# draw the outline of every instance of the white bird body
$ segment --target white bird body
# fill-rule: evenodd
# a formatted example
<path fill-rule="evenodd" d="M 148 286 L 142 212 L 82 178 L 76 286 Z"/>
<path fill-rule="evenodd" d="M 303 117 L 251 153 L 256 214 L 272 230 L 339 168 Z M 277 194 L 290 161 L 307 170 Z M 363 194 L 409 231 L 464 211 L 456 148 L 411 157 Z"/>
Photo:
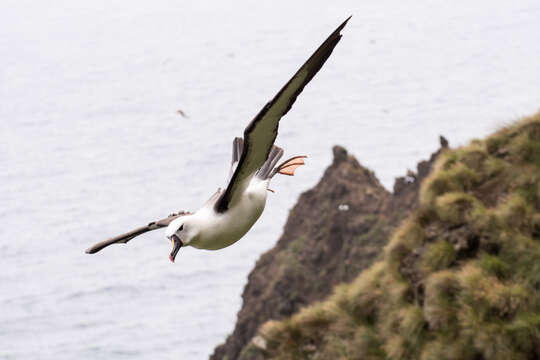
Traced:
<path fill-rule="evenodd" d="M 172 221 L 166 229 L 165 234 L 168 237 L 172 236 L 182 223 L 189 234 L 188 239 L 191 238 L 190 242 L 185 242 L 183 246 L 191 246 L 199 249 L 216 250 L 232 245 L 246 234 L 260 217 L 265 207 L 267 195 L 267 189 L 270 179 L 264 180 L 254 177 L 250 182 L 249 186 L 239 199 L 225 213 L 217 213 L 214 208 L 214 204 L 210 201 L 193 214 L 178 218 Z"/>
<path fill-rule="evenodd" d="M 243 138 L 236 137 L 233 142 L 233 153 L 229 180 L 225 191 L 218 190 L 196 213 L 181 212 L 143 226 L 121 235 L 102 241 L 89 248 L 86 252 L 92 254 L 112 244 L 119 243 L 126 243 L 138 235 L 160 228 L 167 227 L 165 234 L 172 243 L 173 248 L 169 257 L 173 262 L 181 246 L 190 246 L 201 249 L 217 250 L 231 245 L 243 237 L 260 217 L 265 207 L 268 188 L 271 178 L 277 173 L 293 176 L 296 168 L 304 164 L 303 156 L 296 156 L 276 166 L 283 153 L 282 149 L 273 145 L 278 133 L 279 121 L 291 108 L 298 96 L 327 60 L 342 36 L 340 32 L 351 17 L 349 17 L 328 37 L 274 97 L 260 111 L 245 129 Z"/>

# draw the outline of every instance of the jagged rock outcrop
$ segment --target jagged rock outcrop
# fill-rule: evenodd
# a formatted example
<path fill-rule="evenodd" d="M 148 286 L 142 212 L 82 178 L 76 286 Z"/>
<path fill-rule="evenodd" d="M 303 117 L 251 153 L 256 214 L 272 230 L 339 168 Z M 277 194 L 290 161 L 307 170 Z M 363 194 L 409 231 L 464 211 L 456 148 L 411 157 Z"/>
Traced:
<path fill-rule="evenodd" d="M 386 190 L 371 171 L 363 167 L 339 145 L 333 149 L 333 162 L 325 172 L 319 183 L 312 189 L 302 194 L 292 210 L 285 226 L 284 232 L 274 248 L 261 256 L 250 275 L 242 296 L 243 302 L 234 331 L 223 344 L 217 347 L 211 359 L 238 359 L 246 345 L 251 341 L 260 325 L 271 319 L 279 319 L 294 314 L 303 306 L 325 298 L 337 284 L 351 281 L 379 255 L 391 232 L 418 204 L 419 185 L 428 174 L 432 165 L 440 151 L 432 155 L 430 159 L 419 164 L 417 173 L 409 171 L 408 176 L 396 179 L 393 194 Z M 446 139 L 440 143 L 446 145 Z"/>
<path fill-rule="evenodd" d="M 439 157 L 421 187 L 420 202 L 393 234 L 382 255 L 350 283 L 339 285 L 325 300 L 307 305 L 290 318 L 269 321 L 259 328 L 255 337 L 242 351 L 245 359 L 302 359 L 415 360 L 540 360 L 540 113 L 505 127 L 484 140 L 473 140 L 468 146 L 445 150 Z"/>

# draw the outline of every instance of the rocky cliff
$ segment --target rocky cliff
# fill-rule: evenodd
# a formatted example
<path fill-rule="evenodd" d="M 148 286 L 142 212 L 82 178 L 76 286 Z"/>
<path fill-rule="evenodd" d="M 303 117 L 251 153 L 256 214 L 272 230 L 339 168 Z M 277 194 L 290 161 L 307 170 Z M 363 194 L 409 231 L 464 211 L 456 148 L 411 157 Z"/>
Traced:
<path fill-rule="evenodd" d="M 393 234 L 381 257 L 348 284 L 338 286 L 328 298 L 304 308 L 291 317 L 265 323 L 250 343 L 241 351 L 246 359 L 339 359 L 504 360 L 527 360 L 540 359 L 540 113 L 505 128 L 482 141 L 476 140 L 466 147 L 442 152 L 420 191 L 420 203 L 408 205 L 416 208 Z"/>
<path fill-rule="evenodd" d="M 337 146 L 333 150 L 333 162 L 325 172 L 319 183 L 312 189 L 302 194 L 289 216 L 283 234 L 274 248 L 261 256 L 250 275 L 242 296 L 243 302 L 234 331 L 223 344 L 217 347 L 211 359 L 225 359 L 252 358 L 244 350 L 253 338 L 258 328 L 265 322 L 272 319 L 281 319 L 295 313 L 302 307 L 327 297 L 338 283 L 351 281 L 380 255 L 390 233 L 418 204 L 419 185 L 429 172 L 440 151 L 432 155 L 431 160 L 420 162 L 416 173 L 411 171 L 404 177 L 396 179 L 393 194 L 386 190 L 371 171 L 361 166 L 344 148 Z M 447 146 L 446 140 L 441 137 L 441 146 Z"/>

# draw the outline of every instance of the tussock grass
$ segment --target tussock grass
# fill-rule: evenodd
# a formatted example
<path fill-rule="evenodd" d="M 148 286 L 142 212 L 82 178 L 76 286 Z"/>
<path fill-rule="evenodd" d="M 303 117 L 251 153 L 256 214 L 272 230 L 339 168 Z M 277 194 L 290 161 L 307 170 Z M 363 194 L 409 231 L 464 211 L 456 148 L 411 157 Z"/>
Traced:
<path fill-rule="evenodd" d="M 524 197 L 517 193 L 513 193 L 508 196 L 505 202 L 498 207 L 497 209 L 499 217 L 507 226 L 517 230 L 525 231 L 531 226 L 532 216 L 535 212 L 534 209 Z"/>
<path fill-rule="evenodd" d="M 415 345 L 422 340 L 423 332 L 426 323 L 424 318 L 423 311 L 421 307 L 417 305 L 409 305 L 404 307 L 399 310 L 397 316 L 399 320 L 399 334 L 407 339 L 407 341 L 413 345 Z"/>
<path fill-rule="evenodd" d="M 461 162 L 457 162 L 448 169 L 441 169 L 434 172 L 437 174 L 426 179 L 423 185 L 423 190 L 421 194 L 421 200 L 422 204 L 427 204 L 433 202 L 439 196 L 445 193 L 452 192 L 466 192 L 470 190 L 480 181 L 481 177 L 478 172 Z"/>
<path fill-rule="evenodd" d="M 482 254 L 479 259 L 479 265 L 484 271 L 490 275 L 494 275 L 499 279 L 506 279 L 511 275 L 512 271 L 512 267 L 508 263 L 504 261 L 499 257 L 494 255 L 486 254 Z"/>
<path fill-rule="evenodd" d="M 464 223 L 467 216 L 475 206 L 480 206 L 474 196 L 469 195 L 462 192 L 451 192 L 442 195 L 436 199 L 436 211 L 440 220 L 448 223 L 451 225 L 456 225 Z"/>
<path fill-rule="evenodd" d="M 468 146 L 453 150 L 445 150 L 421 190 L 421 207 L 393 233 L 384 253 L 384 258 L 359 275 L 352 283 L 338 286 L 327 300 L 307 307 L 289 319 L 267 322 L 258 333 L 266 340 L 266 348 L 258 354 L 265 358 L 288 359 L 420 359 L 424 360 L 529 359 L 540 358 L 540 113 L 498 131 L 483 141 L 475 140 Z"/>
<path fill-rule="evenodd" d="M 424 251 L 421 262 L 422 267 L 425 272 L 428 273 L 448 268 L 456 259 L 456 253 L 453 246 L 447 241 L 443 240 L 440 240 L 435 242 L 428 245 Z"/>
<path fill-rule="evenodd" d="M 432 275 L 427 279 L 425 292 L 426 292 L 423 309 L 425 318 L 431 330 L 444 330 L 447 332 L 455 331 L 457 318 L 457 297 L 461 288 L 458 280 L 455 274 L 449 271 L 442 271 Z"/>
<path fill-rule="evenodd" d="M 412 251 L 423 243 L 425 239 L 425 233 L 424 228 L 414 221 L 410 220 L 401 225 L 394 233 L 391 237 L 389 243 L 385 248 L 384 251 L 390 267 L 394 272 L 399 273 L 399 268 L 404 258 L 408 256 Z"/>
<path fill-rule="evenodd" d="M 528 132 L 525 132 L 517 136 L 510 149 L 514 153 L 522 160 L 540 166 L 540 140 Z"/>

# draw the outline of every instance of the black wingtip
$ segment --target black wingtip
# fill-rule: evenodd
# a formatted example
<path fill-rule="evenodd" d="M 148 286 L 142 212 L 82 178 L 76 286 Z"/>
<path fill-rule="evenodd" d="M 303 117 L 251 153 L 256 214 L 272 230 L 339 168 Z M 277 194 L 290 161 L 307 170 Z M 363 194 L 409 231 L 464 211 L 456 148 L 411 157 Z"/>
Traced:
<path fill-rule="evenodd" d="M 85 250 L 85 253 L 88 254 L 94 254 L 98 252 L 104 248 L 105 247 L 112 244 L 111 240 L 107 240 L 98 243 Z"/>
<path fill-rule="evenodd" d="M 352 17 L 352 15 L 350 15 L 336 30 L 336 32 L 340 32 L 346 25 L 348 22 Z"/>
<path fill-rule="evenodd" d="M 312 56 L 312 57 L 320 51 L 321 49 L 326 48 L 328 49 L 328 55 L 325 57 L 327 58 L 333 50 L 334 48 L 341 39 L 342 37 L 341 32 L 351 18 L 352 16 L 351 14 L 343 23 L 336 28 L 317 50 Z M 326 59 L 321 63 L 321 67 L 323 65 L 326 60 Z M 308 61 L 308 63 L 311 59 L 311 57 Z"/>
<path fill-rule="evenodd" d="M 335 29 L 327 39 L 325 43 L 323 43 L 323 45 L 327 42 L 331 40 L 335 40 L 337 37 L 338 41 L 337 39 L 338 42 L 340 40 L 342 36 L 340 33 L 346 25 L 351 18 L 353 16 L 351 15 L 344 21 Z"/>

